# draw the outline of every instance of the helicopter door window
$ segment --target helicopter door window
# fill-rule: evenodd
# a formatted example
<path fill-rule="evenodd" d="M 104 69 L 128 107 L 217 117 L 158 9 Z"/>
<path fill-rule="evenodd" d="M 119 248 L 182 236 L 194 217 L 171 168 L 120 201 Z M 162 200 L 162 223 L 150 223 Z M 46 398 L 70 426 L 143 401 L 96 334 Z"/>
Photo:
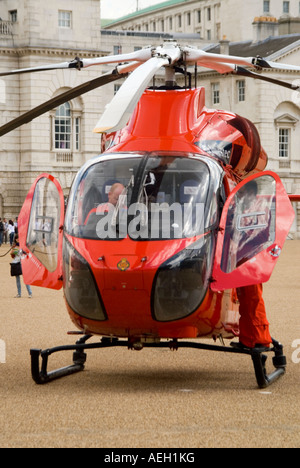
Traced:
<path fill-rule="evenodd" d="M 53 272 L 56 270 L 58 261 L 58 250 L 59 226 L 61 211 L 59 194 L 55 185 L 52 181 L 47 178 L 41 178 L 36 185 L 31 208 L 30 219 L 27 235 L 26 244 L 29 249 L 46 268 L 48 271 Z"/>
<path fill-rule="evenodd" d="M 228 210 L 224 241 L 223 253 L 221 263 L 221 268 L 225 273 L 229 273 L 265 249 L 273 244 L 275 240 L 276 198 L 276 182 L 271 176 L 265 176 L 252 180 L 247 183 L 237 192 L 230 205 Z"/>

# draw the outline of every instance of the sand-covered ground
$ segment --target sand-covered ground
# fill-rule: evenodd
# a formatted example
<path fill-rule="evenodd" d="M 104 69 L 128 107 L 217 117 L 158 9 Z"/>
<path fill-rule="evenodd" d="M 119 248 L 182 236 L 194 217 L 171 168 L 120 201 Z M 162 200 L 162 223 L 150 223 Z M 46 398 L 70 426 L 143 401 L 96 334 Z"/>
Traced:
<path fill-rule="evenodd" d="M 66 331 L 74 329 L 65 309 L 62 293 L 33 287 L 33 299 L 28 299 L 23 285 L 23 298 L 15 300 L 16 290 L 15 279 L 9 275 L 9 256 L 0 258 L 0 358 L 6 362 L 0 364 L 0 448 L 27 447 L 181 448 L 222 447 L 300 447 L 300 362 L 300 300 L 300 241 L 288 240 L 270 281 L 264 288 L 272 336 L 283 343 L 288 363 L 286 375 L 266 390 L 258 390 L 250 357 L 246 356 L 193 350 L 180 350 L 173 352 L 166 350 L 145 349 L 139 352 L 122 349 L 89 350 L 85 371 L 40 387 L 33 382 L 30 372 L 30 348 L 46 348 L 63 344 L 73 344 L 76 338 L 67 335 Z M 50 357 L 50 365 L 55 367 L 71 364 L 72 353 L 63 353 Z M 5 245 L 0 248 L 0 256 L 9 249 Z"/>

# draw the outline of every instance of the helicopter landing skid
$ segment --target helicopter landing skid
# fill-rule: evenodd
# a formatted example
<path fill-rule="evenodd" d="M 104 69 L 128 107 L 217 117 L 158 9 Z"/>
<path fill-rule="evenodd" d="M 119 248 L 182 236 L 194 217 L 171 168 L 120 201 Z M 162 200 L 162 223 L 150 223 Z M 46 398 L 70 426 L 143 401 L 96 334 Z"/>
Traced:
<path fill-rule="evenodd" d="M 60 346 L 44 350 L 34 349 L 30 349 L 31 359 L 31 370 L 33 380 L 38 384 L 45 384 L 59 378 L 79 372 L 84 370 L 84 366 L 86 359 L 86 355 L 85 350 L 92 349 L 114 347 L 125 347 L 138 350 L 144 347 L 149 347 L 168 348 L 175 351 L 179 348 L 191 348 L 233 353 L 251 355 L 254 367 L 257 383 L 260 388 L 266 388 L 274 382 L 285 373 L 286 363 L 286 358 L 283 353 L 283 346 L 272 338 L 272 347 L 268 348 L 249 348 L 237 346 L 237 343 L 231 343 L 231 347 L 206 344 L 195 342 L 179 342 L 175 339 L 171 341 L 163 342 L 138 342 L 142 346 L 137 346 L 136 342 L 132 342 L 128 340 L 120 340 L 117 338 L 109 338 L 103 337 L 100 342 L 87 344 L 86 341 L 93 335 L 85 335 L 73 345 Z M 48 363 L 48 358 L 51 354 L 62 351 L 69 351 L 74 350 L 73 357 L 73 364 L 50 372 L 47 371 Z M 266 352 L 274 352 L 273 363 L 275 370 L 271 373 L 267 375 L 266 366 L 267 359 Z M 41 357 L 42 363 L 40 369 L 40 359 Z"/>

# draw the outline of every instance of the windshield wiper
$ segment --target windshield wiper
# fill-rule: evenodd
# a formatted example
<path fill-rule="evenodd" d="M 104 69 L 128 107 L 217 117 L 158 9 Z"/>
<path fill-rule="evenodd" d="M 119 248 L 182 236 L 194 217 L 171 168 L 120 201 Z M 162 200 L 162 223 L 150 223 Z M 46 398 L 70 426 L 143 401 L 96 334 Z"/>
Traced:
<path fill-rule="evenodd" d="M 142 204 L 145 201 L 144 205 L 148 208 L 148 200 L 147 187 L 153 185 L 153 187 L 156 183 L 156 178 L 154 173 L 150 172 L 145 175 L 145 176 L 141 191 L 137 202 Z M 142 210 L 141 215 L 141 227 L 145 227 L 148 223 L 148 213 L 147 208 L 146 210 Z M 146 183 L 146 181 L 149 176 L 150 180 L 150 181 Z"/>
<path fill-rule="evenodd" d="M 123 208 L 127 210 L 127 197 L 128 191 L 130 187 L 134 187 L 134 175 L 132 175 L 128 184 L 123 190 L 120 195 L 117 202 L 112 218 L 111 222 L 111 226 L 117 226 L 117 219 L 121 208 Z"/>

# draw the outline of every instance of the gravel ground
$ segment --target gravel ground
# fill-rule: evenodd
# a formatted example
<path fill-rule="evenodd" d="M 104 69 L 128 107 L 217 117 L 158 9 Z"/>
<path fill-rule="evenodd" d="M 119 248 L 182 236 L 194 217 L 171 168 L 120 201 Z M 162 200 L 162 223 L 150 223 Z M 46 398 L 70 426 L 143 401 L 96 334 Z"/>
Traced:
<path fill-rule="evenodd" d="M 2 354 L 5 345 L 5 363 L 0 363 L 0 448 L 59 447 L 150 448 L 253 447 L 300 447 L 300 410 L 299 403 L 300 363 L 296 363 L 300 356 L 300 282 L 300 241 L 287 241 L 270 282 L 265 285 L 264 291 L 272 335 L 284 344 L 288 365 L 286 375 L 266 390 L 258 390 L 250 356 L 244 356 L 186 349 L 176 351 L 146 349 L 140 352 L 120 348 L 89 351 L 85 371 L 44 386 L 37 386 L 31 378 L 29 349 L 33 347 L 41 348 L 74 343 L 74 337 L 65 335 L 73 327 L 65 309 L 62 293 L 33 287 L 33 299 L 29 300 L 24 287 L 22 299 L 15 299 L 16 289 L 15 280 L 9 276 L 9 255 L 0 258 L 1 318 L 0 334 Z M 70 364 L 72 355 L 67 352 L 50 357 L 51 368 Z M 7 246 L 1 246 L 0 256 L 8 250 Z M 292 346 L 298 340 L 298 350 Z"/>

